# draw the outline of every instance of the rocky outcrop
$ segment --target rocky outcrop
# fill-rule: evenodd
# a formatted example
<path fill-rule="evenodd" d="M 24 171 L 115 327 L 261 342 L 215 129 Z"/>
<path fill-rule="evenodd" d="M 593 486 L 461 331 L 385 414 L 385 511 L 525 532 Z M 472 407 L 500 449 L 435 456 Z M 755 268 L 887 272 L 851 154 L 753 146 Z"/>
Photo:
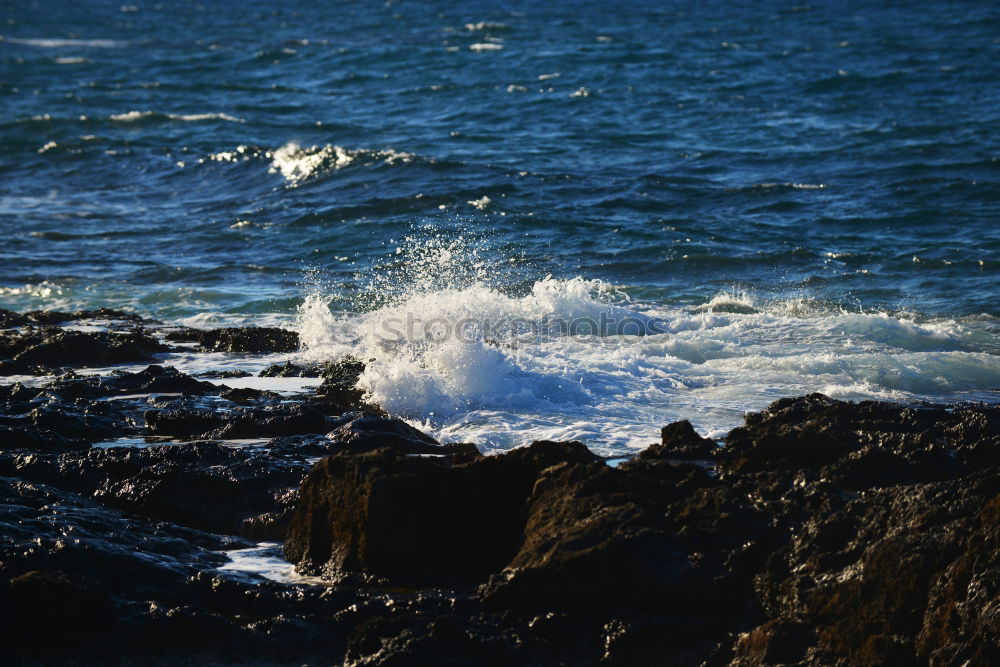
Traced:
<path fill-rule="evenodd" d="M 662 441 L 615 469 L 564 444 L 544 443 L 492 457 L 454 455 L 419 459 L 388 447 L 363 453 L 341 452 L 320 462 L 303 484 L 284 553 L 304 571 L 323 574 L 339 581 L 375 580 L 392 585 L 439 584 L 473 586 L 483 614 L 513 614 L 553 633 L 547 641 L 558 641 L 560 621 L 603 638 L 574 661 L 619 664 L 883 664 L 990 664 L 998 660 L 1000 470 L 996 464 L 1000 432 L 1000 409 L 982 406 L 947 408 L 869 402 L 853 404 L 813 395 L 779 401 L 732 432 L 721 448 L 682 422 L 663 428 Z M 400 658 L 441 650 L 412 627 L 433 636 L 437 629 L 420 621 L 403 630 L 386 618 L 364 632 L 394 636 L 383 648 Z M 457 622 L 461 638 L 476 634 L 474 621 Z M 485 645 L 477 642 L 468 655 L 478 655 Z"/>
<path fill-rule="evenodd" d="M 559 461 L 597 460 L 583 445 L 539 442 L 501 457 L 485 457 L 469 453 L 449 454 L 439 458 L 409 456 L 387 447 L 359 455 L 343 451 L 317 463 L 300 490 L 302 500 L 293 518 L 285 543 L 285 556 L 298 564 L 301 571 L 343 579 L 353 573 L 371 578 L 420 583 L 475 580 L 501 568 L 516 551 L 526 518 L 526 500 L 541 470 Z"/>
<path fill-rule="evenodd" d="M 323 383 L 315 390 L 313 401 L 325 406 L 329 409 L 340 412 L 355 410 L 363 410 L 375 414 L 384 414 L 378 407 L 364 403 L 364 392 L 356 387 L 361 374 L 365 370 L 365 365 L 356 359 L 348 357 L 337 362 L 325 366 L 322 370 Z"/>
<path fill-rule="evenodd" d="M 274 364 L 261 371 L 258 375 L 260 377 L 321 377 L 321 368 L 314 366 L 305 367 L 288 361 L 283 364 Z"/>
<path fill-rule="evenodd" d="M 252 353 L 271 353 L 294 352 L 298 350 L 299 344 L 298 334 L 292 331 L 270 327 L 239 327 L 202 330 L 189 328 L 178 329 L 167 333 L 166 340 L 174 342 L 196 343 L 200 351 L 209 352 Z"/>
<path fill-rule="evenodd" d="M 70 322 L 89 321 L 100 321 L 115 327 L 130 327 L 141 324 L 157 324 L 157 321 L 136 314 L 104 307 L 96 309 L 71 312 L 53 311 L 42 311 L 38 310 L 20 313 L 0 308 L 0 329 L 28 326 L 52 326 Z"/>
<path fill-rule="evenodd" d="M 5 359 L 4 374 L 13 374 L 33 368 L 48 369 L 69 366 L 101 366 L 121 363 L 146 361 L 152 359 L 156 353 L 165 352 L 168 348 L 146 333 L 139 329 L 124 333 L 105 331 L 84 332 L 50 328 L 0 332 L 0 359 Z"/>
<path fill-rule="evenodd" d="M 253 544 L 163 522 L 150 522 L 52 487 L 0 476 L 0 619 L 0 661 L 4 664 L 199 664 L 214 663 L 271 664 L 332 663 L 346 652 L 346 626 L 363 622 L 369 614 L 364 596 L 345 591 L 330 596 L 324 588 L 306 588 L 223 574 L 215 569 L 229 561 L 222 550 L 249 547 Z"/>
<path fill-rule="evenodd" d="M 196 380 L 171 368 L 153 365 L 138 373 L 118 372 L 104 376 L 81 376 L 71 373 L 39 387 L 28 387 L 19 384 L 0 386 L 0 430 L 8 435 L 0 444 L 0 449 L 27 448 L 45 450 L 85 449 L 93 442 L 141 433 L 136 421 L 148 404 L 145 395 L 162 393 L 195 396 L 217 393 L 224 387 Z M 111 401 L 103 400 L 122 395 L 132 396 L 127 399 Z"/>
<path fill-rule="evenodd" d="M 146 431 L 149 435 L 196 439 L 232 439 L 265 438 L 287 435 L 323 433 L 334 424 L 324 414 L 304 404 L 279 404 L 260 407 L 240 408 L 224 413 L 213 410 L 186 407 L 147 410 L 143 415 Z"/>
<path fill-rule="evenodd" d="M 283 539 L 298 487 L 308 470 L 306 462 L 270 456 L 265 450 L 228 448 L 216 442 L 199 442 L 190 444 L 157 446 L 142 448 L 108 448 L 54 455 L 20 453 L 0 456 L 0 473 L 60 488 L 142 516 L 214 532 L 263 539 Z"/>
<path fill-rule="evenodd" d="M 468 444 L 444 444 L 364 403 L 356 384 L 365 366 L 350 358 L 310 370 L 285 364 L 266 375 L 321 374 L 319 391 L 290 399 L 272 393 L 205 382 L 163 366 L 86 377 L 70 373 L 38 385 L 0 384 L 0 660 L 1 664 L 354 664 L 721 665 L 996 664 L 1000 658 L 1000 407 L 979 405 L 938 406 L 840 402 L 818 394 L 775 402 L 718 442 L 702 437 L 685 421 L 664 426 L 660 441 L 615 468 L 578 443 L 541 442 L 490 457 Z M 15 361 L 24 350 L 72 350 L 75 331 L 42 328 L 73 314 L 0 312 L 1 339 L 9 352 L 4 367 L 56 372 L 50 357 Z M 337 586 L 269 581 L 251 573 L 218 570 L 235 548 L 278 550 L 255 541 L 284 539 L 284 553 L 300 570 Z M 183 335 L 207 349 L 275 348 L 265 329 Z M 121 317 L 86 345 L 148 336 Z"/>

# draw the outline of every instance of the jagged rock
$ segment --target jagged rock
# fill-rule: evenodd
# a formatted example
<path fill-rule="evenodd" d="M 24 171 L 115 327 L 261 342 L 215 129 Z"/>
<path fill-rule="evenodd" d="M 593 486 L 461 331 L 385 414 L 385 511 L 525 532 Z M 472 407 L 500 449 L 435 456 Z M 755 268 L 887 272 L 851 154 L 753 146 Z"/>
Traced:
<path fill-rule="evenodd" d="M 439 443 L 434 439 L 399 419 L 379 417 L 361 412 L 344 414 L 343 422 L 327 434 L 327 438 L 340 449 L 356 453 L 367 452 L 387 447 L 399 452 L 409 454 L 425 454 L 444 453 Z"/>
<path fill-rule="evenodd" d="M 197 374 L 198 377 L 201 377 L 213 379 L 221 379 L 236 378 L 253 377 L 251 372 L 240 370 L 225 370 L 221 371 L 213 370 L 211 371 L 207 371 Z"/>
<path fill-rule="evenodd" d="M 268 451 L 276 455 L 299 458 L 325 456 L 335 453 L 339 450 L 338 446 L 330 441 L 325 435 L 309 434 L 305 435 L 281 436 L 272 439 L 265 446 Z"/>
<path fill-rule="evenodd" d="M 50 367 L 73 365 L 103 365 L 150 360 L 156 353 L 167 351 L 167 347 L 140 330 L 122 333 L 100 331 L 94 332 L 83 332 L 48 328 L 21 332 L 3 332 L 0 336 L 0 356 L 6 357 L 19 364 Z"/>
<path fill-rule="evenodd" d="M 225 413 L 208 410 L 184 408 L 160 410 L 147 410 L 143 416 L 148 435 L 164 435 L 186 438 L 219 439 L 271 438 L 285 435 L 316 434 L 325 432 L 331 424 L 325 415 L 307 405 L 299 404 L 278 404 L 260 408 L 244 408 Z"/>
<path fill-rule="evenodd" d="M 442 445 L 403 422 L 364 412 L 342 414 L 364 365 L 349 358 L 323 368 L 328 389 L 303 402 L 277 402 L 265 392 L 231 390 L 160 367 L 99 377 L 67 375 L 43 386 L 0 385 L 0 487 L 0 614 L 0 663 L 143 662 L 154 654 L 166 664 L 239 662 L 393 664 L 494 662 L 504 664 L 713 665 L 1000 664 L 1000 408 L 993 406 L 907 406 L 878 402 L 846 403 L 818 395 L 777 401 L 717 445 L 680 421 L 663 428 L 662 441 L 612 469 L 579 443 L 542 442 L 497 456 L 482 456 L 473 445 Z M 227 548 L 252 546 L 244 538 L 280 541 L 288 530 L 285 552 L 303 572 L 325 574 L 341 584 L 335 588 L 295 586 L 216 571 Z M 239 449 L 211 441 L 140 448 L 86 449 L 99 438 L 160 434 L 183 437 L 272 438 L 266 445 Z M 35 346 L 58 332 L 28 329 L 0 332 L 0 349 Z M 0 311 L 0 321 L 28 328 L 57 315 L 9 316 Z M 255 402 L 238 408 L 213 396 Z"/>
<path fill-rule="evenodd" d="M 53 431 L 39 428 L 35 426 L 13 427 L 5 425 L 0 425 L 0 451 L 9 450 L 26 449 L 44 451 L 64 451 L 89 449 L 92 445 L 84 439 L 67 437 Z"/>
<path fill-rule="evenodd" d="M 126 394 L 163 393 L 175 393 L 187 395 L 200 395 L 218 393 L 226 386 L 200 381 L 169 366 L 152 365 L 139 372 L 114 371 L 110 376 L 93 376 L 61 378 L 44 386 L 45 390 L 66 398 L 82 398 L 91 399 Z"/>
<path fill-rule="evenodd" d="M 30 319 L 26 316 L 10 310 L 4 309 L 0 309 L 0 329 L 13 328 L 23 326 L 30 323 Z"/>
<path fill-rule="evenodd" d="M 13 577 L 0 584 L 0 612 L 11 638 L 36 647 L 40 657 L 49 653 L 64 654 L 85 645 L 101 628 L 113 622 L 112 603 L 110 597 L 100 583 L 78 574 L 70 575 L 59 570 L 33 570 Z"/>
<path fill-rule="evenodd" d="M 506 564 L 517 549 L 527 517 L 525 501 L 541 470 L 559 462 L 600 460 L 579 443 L 539 443 L 498 456 L 413 457 L 387 448 L 361 454 L 342 452 L 322 460 L 313 468 L 300 490 L 300 503 L 293 518 L 285 544 L 285 554 L 302 572 L 323 573 L 338 579 L 354 573 L 398 580 L 425 581 L 482 578 Z"/>
<path fill-rule="evenodd" d="M 88 446 L 80 444 L 118 436 L 128 428 L 125 417 L 117 407 L 106 402 L 95 402 L 62 395 L 57 389 L 48 386 L 37 389 L 23 389 L 10 393 L 2 405 L 4 414 L 0 416 L 0 427 L 7 427 L 11 433 L 6 443 L 0 443 L 0 449 L 17 447 L 34 446 L 43 449 L 75 449 Z M 19 432 L 21 436 L 15 436 L 13 431 Z"/>
<path fill-rule="evenodd" d="M 229 448 L 211 441 L 187 444 L 131 448 L 94 449 L 60 455 L 20 454 L 0 460 L 0 473 L 71 491 L 142 516 L 215 532 L 244 535 L 260 539 L 282 539 L 293 507 L 297 488 L 308 471 L 308 465 L 301 461 L 283 460 L 257 450 Z"/>
<path fill-rule="evenodd" d="M 270 391 L 256 389 L 247 387 L 247 388 L 226 389 L 220 393 L 220 397 L 233 402 L 245 402 L 265 400 L 274 401 L 281 400 L 281 395 Z"/>
<path fill-rule="evenodd" d="M 9 664 L 201 664 L 227 662 L 281 664 L 320 663 L 346 651 L 347 629 L 338 625 L 337 614 L 357 613 L 359 598 L 344 590 L 331 597 L 324 588 L 304 588 L 214 572 L 229 559 L 217 550 L 249 547 L 250 543 L 161 522 L 147 522 L 61 490 L 0 477 L 0 619 L 0 663 Z"/>
<path fill-rule="evenodd" d="M 661 431 L 661 443 L 653 445 L 637 454 L 640 459 L 712 459 L 717 451 L 717 445 L 713 440 L 699 436 L 688 420 L 681 420 L 663 427 Z"/>
<path fill-rule="evenodd" d="M 319 368 L 314 366 L 306 367 L 300 366 L 289 361 L 282 364 L 275 364 L 268 367 L 258 374 L 259 377 L 309 377 L 311 378 L 320 377 L 321 373 Z"/>
<path fill-rule="evenodd" d="M 252 353 L 271 353 L 294 352 L 299 348 L 299 338 L 297 333 L 278 328 L 268 327 L 240 327 L 203 330 L 186 328 L 169 332 L 165 339 L 174 342 L 196 342 L 200 351 L 209 352 Z"/>
<path fill-rule="evenodd" d="M 49 311 L 30 311 L 23 314 L 0 308 L 0 328 L 10 328 L 31 325 L 37 325 L 50 326 L 72 321 L 89 320 L 109 321 L 113 323 L 126 323 L 131 325 L 142 324 L 157 324 L 156 320 L 148 319 L 133 313 L 103 307 L 93 310 L 85 310 L 73 312 Z"/>
<path fill-rule="evenodd" d="M 519 609 L 611 609 L 625 607 L 652 610 L 666 597 L 693 595 L 703 583 L 688 562 L 688 554 L 666 526 L 654 503 L 630 491 L 626 474 L 601 464 L 575 465 L 567 463 L 550 468 L 541 473 L 528 500 L 528 516 L 520 548 L 500 575 L 494 576 L 480 591 L 487 603 L 494 606 Z"/>
<path fill-rule="evenodd" d="M 5 359 L 0 360 L 0 377 L 7 377 L 17 375 L 33 375 L 38 376 L 55 375 L 56 371 L 48 367 L 36 364 L 31 364 L 13 360 Z"/>
<path fill-rule="evenodd" d="M 380 412 L 377 408 L 365 404 L 363 400 L 365 392 L 357 387 L 357 383 L 366 365 L 352 357 L 347 357 L 334 363 L 328 364 L 322 368 L 323 383 L 315 389 L 313 400 L 322 403 L 330 405 L 338 411 L 343 412 L 354 410 L 367 409 L 371 412 Z"/>
<path fill-rule="evenodd" d="M 0 426 L 8 436 L 0 444 L 0 449 L 33 448 L 45 450 L 86 448 L 90 442 L 116 438 L 137 431 L 133 421 L 142 397 L 124 401 L 108 401 L 100 399 L 125 394 L 141 394 L 149 392 L 182 393 L 188 396 L 219 392 L 221 388 L 206 382 L 200 382 L 169 367 L 151 366 L 138 373 L 115 372 L 108 376 L 89 376 L 67 375 L 40 387 L 27 387 L 17 384 L 0 388 Z"/>

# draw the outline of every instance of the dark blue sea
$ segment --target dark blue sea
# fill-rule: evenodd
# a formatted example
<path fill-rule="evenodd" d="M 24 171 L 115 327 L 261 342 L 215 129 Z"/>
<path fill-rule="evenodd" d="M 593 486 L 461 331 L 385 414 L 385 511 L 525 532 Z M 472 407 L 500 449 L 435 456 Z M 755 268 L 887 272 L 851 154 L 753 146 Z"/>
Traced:
<path fill-rule="evenodd" d="M 539 437 L 582 439 L 599 451 L 621 452 L 655 441 L 659 425 L 687 417 L 704 433 L 719 434 L 776 398 L 816 391 L 847 399 L 998 401 L 1000 395 L 1000 6 L 995 2 L 574 2 L 113 2 L 3 2 L 0 15 L 0 307 L 19 309 L 123 308 L 186 325 L 281 324 L 301 332 L 306 360 L 354 354 L 369 363 L 360 385 L 383 407 L 446 438 L 502 449 Z"/>

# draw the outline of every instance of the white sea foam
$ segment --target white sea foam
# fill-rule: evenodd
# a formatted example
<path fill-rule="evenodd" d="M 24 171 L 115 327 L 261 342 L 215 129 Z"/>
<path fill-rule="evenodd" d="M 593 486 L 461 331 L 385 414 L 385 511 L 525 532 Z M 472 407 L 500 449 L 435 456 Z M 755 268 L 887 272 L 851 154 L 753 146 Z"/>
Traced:
<path fill-rule="evenodd" d="M 882 313 L 849 312 L 800 300 L 765 302 L 741 293 L 720 294 L 700 306 L 667 308 L 631 303 L 609 285 L 580 278 L 538 280 L 526 294 L 499 289 L 489 280 L 492 266 L 470 251 L 435 240 L 423 255 L 404 248 L 410 273 L 373 281 L 373 290 L 390 293 L 363 313 L 332 313 L 322 295 L 310 295 L 302 309 L 298 326 L 308 359 L 321 360 L 352 353 L 368 362 L 359 384 L 374 402 L 449 441 L 473 441 L 485 448 L 510 448 L 539 438 L 584 440 L 599 451 L 613 455 L 654 442 L 660 426 L 674 419 L 689 418 L 702 432 L 719 435 L 741 422 L 744 411 L 760 409 L 778 398 L 819 391 L 844 399 L 939 400 L 1000 399 L 1000 356 L 977 347 L 972 323 L 949 320 L 923 321 Z M 460 266 L 466 272 L 457 280 L 451 272 Z"/>
<path fill-rule="evenodd" d="M 371 164 L 377 162 L 392 164 L 399 162 L 407 162 L 413 159 L 413 154 L 388 149 L 384 150 L 349 149 L 334 145 L 302 147 L 294 142 L 289 142 L 271 153 L 271 172 L 281 174 L 290 184 L 295 184 L 325 169 L 340 169 L 356 163 Z"/>
<path fill-rule="evenodd" d="M 497 30 L 506 29 L 506 24 L 497 22 L 480 21 L 475 23 L 466 23 L 465 26 L 466 30 L 475 32 L 476 31 Z"/>
<path fill-rule="evenodd" d="M 468 204 L 480 210 L 486 210 L 492 202 L 492 201 L 489 197 L 484 195 L 480 198 L 475 200 L 470 200 L 466 202 Z"/>
<path fill-rule="evenodd" d="M 39 302 L 43 302 L 46 309 L 62 309 L 72 304 L 72 290 L 70 286 L 46 280 L 38 283 L 31 283 L 16 287 L 0 287 L 0 297 L 8 304 L 7 308 L 20 309 L 26 309 L 35 308 Z"/>
<path fill-rule="evenodd" d="M 491 42 L 485 42 L 481 43 L 474 43 L 469 45 L 469 50 L 476 52 L 494 51 L 498 51 L 504 48 L 502 44 Z"/>
<path fill-rule="evenodd" d="M 190 122 L 196 122 L 208 120 L 222 120 L 230 122 L 246 122 L 242 119 L 225 113 L 176 114 L 168 113 L 166 114 L 154 111 L 145 111 L 134 110 L 119 114 L 115 114 L 110 117 L 113 121 L 126 123 L 137 122 L 153 118 L 162 118 L 172 120 Z"/>
<path fill-rule="evenodd" d="M 246 120 L 225 113 L 218 112 L 214 113 L 186 114 L 167 114 L 170 119 L 192 122 L 207 120 L 223 120 L 231 122 L 237 122 L 242 123 Z"/>
<path fill-rule="evenodd" d="M 80 47 L 93 48 L 119 48 L 127 46 L 128 42 L 118 40 L 104 39 L 94 39 L 90 40 L 72 39 L 50 38 L 19 38 L 7 37 L 0 35 L 0 41 L 6 41 L 11 43 L 44 48 Z"/>

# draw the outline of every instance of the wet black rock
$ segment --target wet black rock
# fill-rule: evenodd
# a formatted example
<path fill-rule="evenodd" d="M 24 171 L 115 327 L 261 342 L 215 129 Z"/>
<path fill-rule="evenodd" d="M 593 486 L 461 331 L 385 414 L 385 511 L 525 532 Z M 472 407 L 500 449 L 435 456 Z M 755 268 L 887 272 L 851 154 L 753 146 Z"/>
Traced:
<path fill-rule="evenodd" d="M 74 449 L 89 447 L 86 443 L 119 436 L 130 428 L 127 419 L 117 407 L 108 402 L 88 400 L 71 391 L 64 393 L 58 381 L 39 388 L 28 388 L 18 384 L 0 391 L 0 427 L 8 428 L 8 438 L 0 443 L 0 450 L 24 447 L 43 449 Z"/>
<path fill-rule="evenodd" d="M 285 553 L 303 572 L 322 573 L 341 579 L 353 573 L 379 578 L 388 577 L 412 582 L 481 578 L 505 565 L 516 551 L 527 518 L 525 502 L 541 470 L 555 462 L 597 458 L 579 444 L 536 443 L 532 446 L 497 457 L 461 454 L 444 457 L 414 457 L 386 448 L 363 454 L 339 453 L 318 462 L 301 488 L 301 502 L 295 514 L 285 543 Z"/>
<path fill-rule="evenodd" d="M 0 309 L 0 329 L 12 328 L 24 326 L 30 323 L 30 319 L 26 315 L 5 309 Z"/>
<path fill-rule="evenodd" d="M 214 571 L 229 560 L 220 550 L 250 547 L 249 543 L 159 521 L 149 522 L 60 490 L 15 479 L 0 478 L 0 619 L 0 661 L 4 664 L 198 664 L 219 663 L 290 664 L 339 662 L 347 647 L 346 629 L 334 619 L 359 608 L 360 598 L 345 591 L 330 596 L 324 588 L 307 589 Z"/>
<path fill-rule="evenodd" d="M 161 410 L 147 410 L 143 416 L 147 434 L 173 436 L 184 438 L 213 439 L 240 439 L 271 438 L 284 435 L 319 434 L 326 432 L 333 422 L 325 415 L 306 404 L 272 404 L 261 408 L 238 408 L 227 413 L 214 410 L 185 408 Z"/>
<path fill-rule="evenodd" d="M 681 420 L 665 426 L 661 429 L 661 443 L 653 445 L 639 453 L 639 459 L 713 459 L 719 446 L 713 440 L 699 436 L 688 420 Z"/>
<path fill-rule="evenodd" d="M 208 550 L 247 546 L 246 542 L 233 538 L 224 538 L 199 531 L 161 523 L 148 523 L 61 489 L 16 478 L 0 477 L 0 503 L 3 529 L 0 533 L 0 577 L 11 578 L 36 570 L 86 573 L 98 581 L 110 582 L 129 575 L 133 569 L 145 570 L 145 577 L 133 582 L 135 595 L 170 595 L 173 589 L 181 589 L 185 578 L 203 569 L 211 569 L 226 562 L 225 558 Z M 133 555 L 138 552 L 147 554 L 154 567 L 146 569 Z M 108 542 L 108 536 L 114 536 L 114 543 Z"/>
<path fill-rule="evenodd" d="M 321 376 L 321 369 L 317 366 L 310 366 L 306 367 L 295 364 L 290 361 L 288 361 L 283 364 L 275 364 L 268 367 L 259 373 L 259 377 L 303 377 L 316 378 Z"/>
<path fill-rule="evenodd" d="M 870 402 L 850 404 L 815 395 L 777 402 L 733 431 L 721 449 L 681 421 L 664 428 L 663 441 L 616 469 L 552 442 L 492 457 L 463 455 L 423 458 L 404 455 L 407 445 L 394 441 L 365 453 L 340 452 L 319 462 L 304 483 L 284 551 L 303 570 L 343 581 L 370 578 L 392 584 L 481 582 L 476 596 L 486 609 L 520 618 L 567 615 L 580 627 L 605 628 L 603 647 L 576 661 L 618 664 L 839 664 L 991 664 L 998 659 L 996 596 L 1000 586 L 1000 470 L 994 462 L 1000 442 L 1000 407 L 966 406 L 951 409 Z M 402 661 L 439 650 L 417 638 L 432 625 L 389 616 L 355 637 L 359 654 L 378 636 L 392 636 L 380 645 Z M 458 623 L 456 646 L 476 635 L 473 621 Z M 463 649 L 472 657 L 490 643 L 477 641 Z M 704 467 L 704 460 L 718 459 L 719 476 Z"/>
<path fill-rule="evenodd" d="M 519 548 L 502 573 L 493 577 L 480 591 L 488 605 L 533 610 L 595 610 L 623 608 L 656 611 L 665 599 L 697 596 L 707 583 L 689 561 L 689 554 L 664 518 L 662 498 L 656 493 L 643 493 L 644 486 L 633 484 L 628 474 L 600 464 L 584 465 L 566 463 L 546 469 L 538 478 L 527 501 L 529 509 Z"/>
<path fill-rule="evenodd" d="M 371 406 L 364 403 L 364 391 L 357 387 L 358 380 L 365 369 L 365 364 L 352 357 L 347 357 L 334 363 L 328 364 L 322 368 L 323 383 L 315 391 L 313 400 L 326 405 L 331 409 L 338 412 L 343 412 L 353 410 L 363 410 L 375 414 L 381 414 L 381 410 L 375 406 Z"/>
<path fill-rule="evenodd" d="M 140 324 L 157 324 L 156 320 L 149 319 L 136 314 L 109 308 L 100 308 L 92 310 L 85 310 L 73 312 L 51 311 L 30 311 L 23 314 L 0 308 L 0 328 L 10 328 L 35 325 L 48 326 L 83 320 L 108 322 L 112 324 L 122 324 L 132 326 Z"/>
<path fill-rule="evenodd" d="M 317 393 L 295 399 L 204 382 L 162 366 L 87 378 L 71 373 L 40 386 L 0 385 L 0 615 L 0 661 L 4 664 L 204 663 L 317 664 L 504 664 L 713 665 L 1000 664 L 1000 407 L 902 405 L 877 402 L 843 403 L 818 394 L 776 402 L 718 443 L 699 436 L 686 421 L 666 425 L 660 442 L 613 469 L 579 443 L 538 442 L 497 456 L 482 456 L 474 446 L 442 443 L 365 405 L 357 385 L 365 364 L 348 358 L 320 368 L 325 381 Z M 225 550 L 285 539 L 284 552 L 304 573 L 324 575 L 338 587 L 270 583 L 253 574 L 218 572 Z M 33 328 L 62 316 L 0 313 L 0 321 L 23 329 L 0 333 L 7 369 L 22 351 L 71 349 L 68 331 Z M 270 345 L 264 330 L 183 334 L 207 348 Z M 213 440 L 135 448 L 89 444 L 123 436 Z M 288 363 L 269 372 L 279 376 L 305 372 Z M 93 340 L 126 340 L 134 331 Z"/>
<path fill-rule="evenodd" d="M 330 455 L 338 451 L 337 445 L 331 442 L 325 435 L 313 434 L 305 435 L 280 436 L 270 440 L 264 447 L 274 455 L 299 459 L 313 458 Z"/>
<path fill-rule="evenodd" d="M 235 370 L 224 370 L 220 371 L 216 370 L 202 372 L 197 374 L 197 377 L 200 377 L 212 379 L 222 379 L 237 378 L 252 377 L 252 373 L 246 371 L 233 369 Z"/>
<path fill-rule="evenodd" d="M 38 376 L 53 375 L 57 375 L 57 370 L 36 364 L 31 364 L 8 359 L 0 359 L 0 377 L 7 377 L 17 375 L 33 375 Z"/>
<path fill-rule="evenodd" d="M 249 388 L 224 389 L 220 394 L 221 398 L 234 402 L 240 403 L 266 401 L 276 402 L 282 399 L 281 395 L 274 392 Z"/>
<path fill-rule="evenodd" d="M 41 449 L 72 449 L 87 447 L 86 443 L 144 434 L 143 411 L 151 405 L 219 393 L 228 388 L 196 380 L 171 368 L 154 365 L 135 373 L 118 371 L 102 376 L 83 376 L 71 373 L 40 386 L 29 387 L 19 384 L 0 386 L 0 425 L 12 433 L 5 442 L 0 442 L 0 450 L 26 446 Z M 12 431 L 19 431 L 16 438 Z"/>
<path fill-rule="evenodd" d="M 117 447 L 53 455 L 20 453 L 0 456 L 0 473 L 74 492 L 141 516 L 215 532 L 265 539 L 282 539 L 298 487 L 310 467 L 304 462 L 279 458 L 257 449 L 235 449 L 213 442 L 139 448 Z"/>
<path fill-rule="evenodd" d="M 57 432 L 45 429 L 40 429 L 33 425 L 16 426 L 0 425 L 0 450 L 8 450 L 27 449 L 43 451 L 64 451 L 88 449 L 92 446 L 88 441 L 81 438 L 66 437 Z"/>
<path fill-rule="evenodd" d="M 112 599 L 99 582 L 78 574 L 71 575 L 59 570 L 33 570 L 10 578 L 0 584 L 0 613 L 10 637 L 15 641 L 36 645 L 42 655 L 46 653 L 65 654 L 87 644 L 102 628 L 113 621 Z"/>
<path fill-rule="evenodd" d="M 386 418 L 362 412 L 346 413 L 335 428 L 327 434 L 327 438 L 341 450 L 357 453 L 373 451 L 382 448 L 390 448 L 398 452 L 408 454 L 440 454 L 444 452 L 436 440 L 401 420 L 396 418 Z"/>
<path fill-rule="evenodd" d="M 49 328 L 34 330 L 0 332 L 0 355 L 19 364 L 50 367 L 90 365 L 94 366 L 151 360 L 157 353 L 168 351 L 167 347 L 148 334 L 140 330 L 134 330 L 126 333 L 102 331 L 86 332 Z"/>
<path fill-rule="evenodd" d="M 45 390 L 67 398 L 81 398 L 92 399 L 129 394 L 171 394 L 194 395 L 214 394 L 224 390 L 225 386 L 197 380 L 169 366 L 152 365 L 139 372 L 115 371 L 105 376 L 70 376 L 64 377 L 44 386 Z"/>
<path fill-rule="evenodd" d="M 279 328 L 265 327 L 240 327 L 203 330 L 187 328 L 169 332 L 166 336 L 167 340 L 173 342 L 191 342 L 197 343 L 199 351 L 212 352 L 249 353 L 272 353 L 293 352 L 299 349 L 299 338 L 297 333 Z"/>

